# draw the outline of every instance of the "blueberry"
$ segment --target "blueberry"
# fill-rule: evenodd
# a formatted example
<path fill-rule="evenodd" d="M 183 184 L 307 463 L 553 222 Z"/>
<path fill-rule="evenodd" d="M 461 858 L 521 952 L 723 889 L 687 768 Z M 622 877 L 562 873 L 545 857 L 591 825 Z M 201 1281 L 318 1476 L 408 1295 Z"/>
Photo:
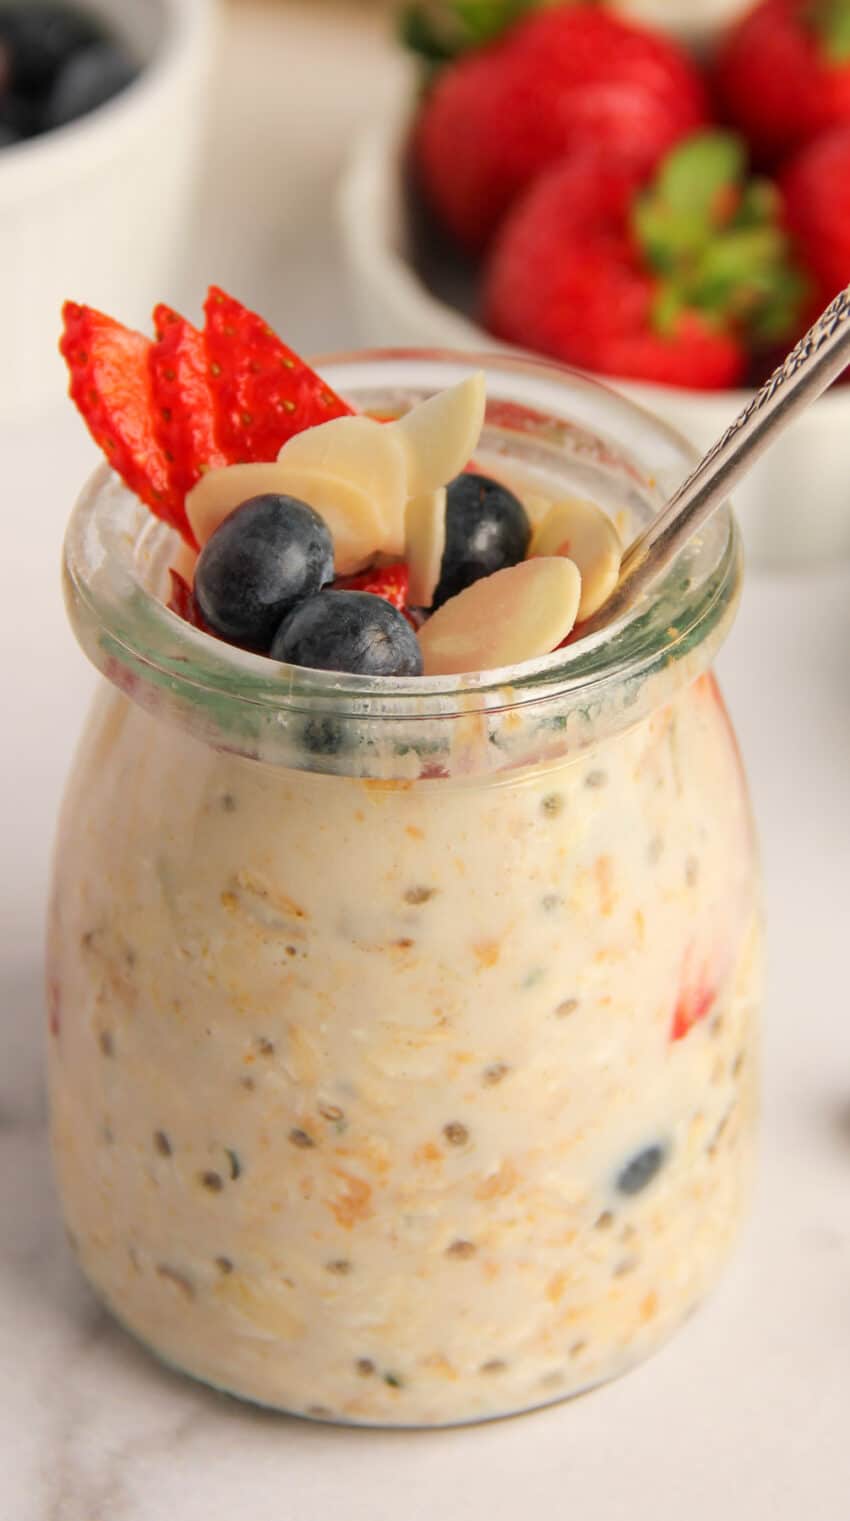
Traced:
<path fill-rule="evenodd" d="M 628 1196 L 636 1195 L 650 1184 L 660 1170 L 667 1158 L 667 1148 L 660 1144 L 653 1144 L 636 1153 L 617 1176 L 616 1185 L 619 1192 Z"/>
<path fill-rule="evenodd" d="M 93 17 L 64 4 L 38 0 L 19 0 L 11 4 L 0 1 L 0 40 L 8 50 L 10 61 L 10 85 L 12 89 L 26 95 L 43 96 L 51 89 L 60 72 L 76 53 L 103 40 L 103 29 Z"/>
<path fill-rule="evenodd" d="M 422 674 L 422 655 L 416 635 L 402 614 L 385 599 L 367 592 L 327 590 L 313 596 L 296 607 L 283 622 L 270 649 L 272 658 L 302 666 L 376 676 L 414 676 Z"/>
<path fill-rule="evenodd" d="M 25 98 L 10 92 L 5 94 L 0 94 L 0 130 L 3 142 L 7 144 L 24 139 L 33 135 L 40 129 L 41 121 L 37 108 L 33 102 Z"/>
<path fill-rule="evenodd" d="M 199 555 L 194 582 L 195 597 L 204 618 L 214 632 L 229 640 L 266 651 L 283 619 L 296 603 L 316 592 L 333 577 L 333 543 L 326 523 L 311 507 L 296 498 L 271 493 L 253 497 L 236 508 L 211 536 Z"/>
<path fill-rule="evenodd" d="M 51 129 L 65 125 L 101 106 L 125 89 L 136 78 L 137 70 L 124 49 L 113 43 L 103 42 L 88 47 L 74 54 L 60 72 L 46 103 L 43 120 L 44 129 Z"/>
<path fill-rule="evenodd" d="M 531 528 L 525 509 L 517 497 L 500 483 L 479 474 L 464 473 L 448 487 L 446 517 L 446 540 L 441 566 L 441 575 L 432 601 L 435 608 L 479 579 L 524 560 L 530 542 Z"/>

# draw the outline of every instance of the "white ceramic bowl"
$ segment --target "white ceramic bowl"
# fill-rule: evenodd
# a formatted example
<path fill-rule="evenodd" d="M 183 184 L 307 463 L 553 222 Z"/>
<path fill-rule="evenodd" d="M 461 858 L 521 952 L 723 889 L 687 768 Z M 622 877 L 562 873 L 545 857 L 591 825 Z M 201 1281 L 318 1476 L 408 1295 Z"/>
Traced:
<path fill-rule="evenodd" d="M 87 0 L 87 8 L 101 17 L 141 63 L 140 77 L 110 102 L 75 123 L 0 151 L 0 417 L 20 412 L 59 395 L 66 382 L 57 350 L 62 300 L 78 299 L 148 328 L 154 301 L 172 298 L 181 285 L 180 262 L 192 206 L 193 182 L 202 128 L 206 77 L 211 55 L 213 0 Z"/>
<path fill-rule="evenodd" d="M 402 102 L 394 118 L 371 130 L 357 146 L 342 185 L 339 204 L 341 232 L 351 281 L 352 300 L 362 340 L 369 345 L 430 345 L 480 349 L 503 347 L 474 323 L 461 307 L 438 297 L 427 286 L 411 259 L 412 236 L 404 167 L 409 119 L 409 102 Z M 850 386 L 842 386 L 824 396 L 771 448 L 735 493 L 744 542 L 753 558 L 764 564 L 799 565 L 850 555 Z M 679 429 L 702 451 L 709 447 L 748 400 L 747 391 L 697 392 L 635 382 L 615 382 L 617 388 Z"/>

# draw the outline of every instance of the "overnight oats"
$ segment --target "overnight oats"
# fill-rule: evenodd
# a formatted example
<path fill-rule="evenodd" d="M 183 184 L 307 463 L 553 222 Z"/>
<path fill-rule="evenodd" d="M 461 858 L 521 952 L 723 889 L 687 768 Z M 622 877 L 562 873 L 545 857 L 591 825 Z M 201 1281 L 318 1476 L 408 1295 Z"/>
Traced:
<path fill-rule="evenodd" d="M 50 1082 L 56 1167 L 69 1235 L 85 1275 L 120 1321 L 167 1362 L 216 1387 L 281 1410 L 348 1423 L 432 1426 L 504 1415 L 558 1400 L 622 1373 L 657 1347 L 703 1299 L 724 1264 L 746 1203 L 754 1141 L 760 917 L 759 882 L 745 779 L 711 663 L 734 615 L 741 567 L 730 515 L 715 519 L 645 605 L 607 633 L 581 638 L 581 622 L 616 581 L 616 544 L 633 536 L 687 470 L 688 452 L 666 428 L 603 388 L 550 365 L 421 353 L 346 356 L 323 364 L 321 385 L 292 355 L 284 407 L 275 391 L 257 429 L 259 398 L 212 348 L 207 470 L 172 438 L 165 475 L 105 399 L 88 421 L 129 486 L 104 468 L 84 492 L 67 534 L 66 585 L 74 631 L 105 680 L 79 754 L 60 825 L 49 933 Z M 65 341 L 77 395 L 108 389 L 107 331 Z M 206 380 L 204 338 L 185 324 L 169 373 Z M 156 345 L 129 334 L 124 347 L 156 374 Z"/>

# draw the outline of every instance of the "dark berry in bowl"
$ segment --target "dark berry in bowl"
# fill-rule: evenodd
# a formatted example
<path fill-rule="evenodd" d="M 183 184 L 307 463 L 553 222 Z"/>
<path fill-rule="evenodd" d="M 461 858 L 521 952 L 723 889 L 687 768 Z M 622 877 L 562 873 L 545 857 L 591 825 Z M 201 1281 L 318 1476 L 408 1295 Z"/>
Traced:
<path fill-rule="evenodd" d="M 619 1192 L 627 1196 L 636 1195 L 648 1186 L 654 1179 L 667 1159 L 667 1146 L 657 1143 L 649 1146 L 636 1153 L 617 1175 L 616 1186 Z"/>
<path fill-rule="evenodd" d="M 261 650 L 267 650 L 287 613 L 301 600 L 309 597 L 333 578 L 333 543 L 326 523 L 310 506 L 295 498 L 271 493 L 253 497 L 235 509 L 214 532 L 200 553 L 195 572 L 194 593 L 199 609 L 211 630 L 225 639 Z"/>
<path fill-rule="evenodd" d="M 402 613 L 381 597 L 368 592 L 328 590 L 316 594 L 296 607 L 283 622 L 271 646 L 271 658 L 301 666 L 380 677 L 389 676 L 417 676 L 422 674 L 422 655 L 416 635 Z"/>
<path fill-rule="evenodd" d="M 104 40 L 103 28 L 91 15 L 71 5 L 39 0 L 0 0 L 0 41 L 9 57 L 8 84 L 11 91 L 28 96 L 44 96 L 53 86 L 61 71 L 76 53 Z"/>
<path fill-rule="evenodd" d="M 48 130 L 68 124 L 101 106 L 124 90 L 136 78 L 137 70 L 124 49 L 115 43 L 102 42 L 86 48 L 73 55 L 61 71 L 46 102 L 43 119 L 43 129 Z"/>
<path fill-rule="evenodd" d="M 437 607 L 479 579 L 520 562 L 525 558 L 531 537 L 531 527 L 525 508 L 516 496 L 502 484 L 483 475 L 469 472 L 458 477 L 448 488 L 446 514 L 446 539 L 439 580 L 432 605 Z"/>

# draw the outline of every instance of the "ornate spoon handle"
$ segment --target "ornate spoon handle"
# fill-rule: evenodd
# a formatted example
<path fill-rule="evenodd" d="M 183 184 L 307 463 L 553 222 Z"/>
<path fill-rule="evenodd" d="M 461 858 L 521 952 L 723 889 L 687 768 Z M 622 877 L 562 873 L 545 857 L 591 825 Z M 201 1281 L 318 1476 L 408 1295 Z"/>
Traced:
<path fill-rule="evenodd" d="M 650 525 L 631 544 L 624 555 L 618 586 L 581 632 L 593 632 L 609 623 L 630 608 L 667 568 L 686 543 L 721 505 L 744 475 L 796 416 L 822 393 L 850 362 L 850 285 L 840 292 L 685 480 Z"/>

